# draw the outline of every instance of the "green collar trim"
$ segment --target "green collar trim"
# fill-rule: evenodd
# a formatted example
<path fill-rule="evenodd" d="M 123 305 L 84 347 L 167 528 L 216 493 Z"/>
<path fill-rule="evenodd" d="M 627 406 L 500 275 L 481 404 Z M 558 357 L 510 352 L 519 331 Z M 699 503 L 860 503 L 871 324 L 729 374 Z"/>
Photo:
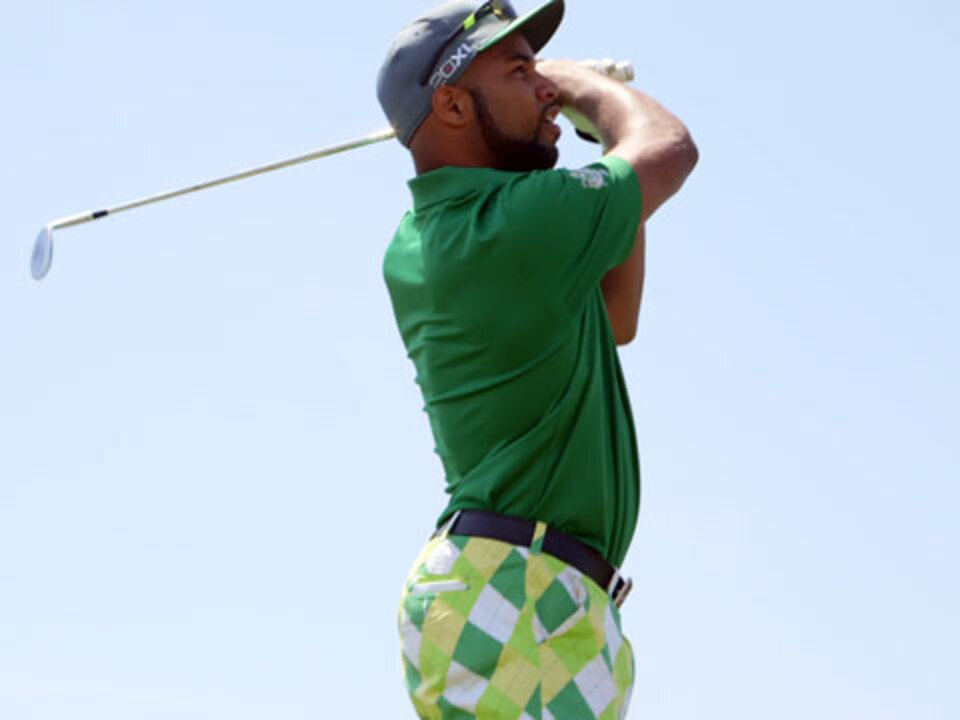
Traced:
<path fill-rule="evenodd" d="M 408 182 L 414 201 L 414 211 L 419 211 L 442 202 L 464 197 L 484 189 L 502 185 L 518 173 L 485 168 L 447 166 L 419 175 Z"/>

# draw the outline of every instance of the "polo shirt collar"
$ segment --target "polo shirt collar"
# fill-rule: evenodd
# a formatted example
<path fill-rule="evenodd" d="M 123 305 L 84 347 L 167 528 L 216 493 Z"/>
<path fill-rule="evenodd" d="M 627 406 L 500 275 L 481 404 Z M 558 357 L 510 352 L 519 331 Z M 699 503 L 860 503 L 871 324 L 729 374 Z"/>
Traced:
<path fill-rule="evenodd" d="M 414 211 L 420 211 L 438 203 L 463 197 L 484 189 L 502 185 L 518 173 L 487 168 L 446 166 L 423 174 L 411 179 L 408 183 L 414 199 Z"/>

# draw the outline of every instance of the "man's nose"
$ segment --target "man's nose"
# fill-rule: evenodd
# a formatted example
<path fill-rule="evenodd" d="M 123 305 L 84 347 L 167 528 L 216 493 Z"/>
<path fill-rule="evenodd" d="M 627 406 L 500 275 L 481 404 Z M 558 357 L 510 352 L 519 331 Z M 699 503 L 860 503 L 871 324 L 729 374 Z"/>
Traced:
<path fill-rule="evenodd" d="M 541 76 L 541 83 L 538 89 L 538 95 L 540 100 L 547 103 L 552 103 L 560 96 L 559 87 L 553 81 L 545 77 Z"/>

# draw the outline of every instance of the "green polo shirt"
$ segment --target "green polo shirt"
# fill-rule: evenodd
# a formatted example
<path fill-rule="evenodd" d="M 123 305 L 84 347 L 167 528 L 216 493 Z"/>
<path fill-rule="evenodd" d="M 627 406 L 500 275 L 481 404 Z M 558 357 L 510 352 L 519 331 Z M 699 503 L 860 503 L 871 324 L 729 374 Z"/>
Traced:
<path fill-rule="evenodd" d="M 482 509 L 543 521 L 586 542 L 618 566 L 622 563 L 637 523 L 640 496 L 638 459 L 630 404 L 600 286 L 603 275 L 629 257 L 642 213 L 640 186 L 629 163 L 609 155 L 586 169 L 514 173 L 482 168 L 444 167 L 410 181 L 415 207 L 404 218 L 385 256 L 384 271 L 399 329 L 416 371 L 451 500 L 438 520 L 439 525 L 458 509 Z"/>

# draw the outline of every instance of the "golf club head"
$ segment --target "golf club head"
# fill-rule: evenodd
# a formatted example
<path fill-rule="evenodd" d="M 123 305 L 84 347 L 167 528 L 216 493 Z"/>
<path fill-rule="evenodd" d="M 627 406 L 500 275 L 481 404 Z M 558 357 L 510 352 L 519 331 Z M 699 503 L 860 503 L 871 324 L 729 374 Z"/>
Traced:
<path fill-rule="evenodd" d="M 34 279 L 38 281 L 43 279 L 48 272 L 52 263 L 53 255 L 53 230 L 49 225 L 41 230 L 37 237 L 33 250 L 31 261 L 31 273 Z"/>

